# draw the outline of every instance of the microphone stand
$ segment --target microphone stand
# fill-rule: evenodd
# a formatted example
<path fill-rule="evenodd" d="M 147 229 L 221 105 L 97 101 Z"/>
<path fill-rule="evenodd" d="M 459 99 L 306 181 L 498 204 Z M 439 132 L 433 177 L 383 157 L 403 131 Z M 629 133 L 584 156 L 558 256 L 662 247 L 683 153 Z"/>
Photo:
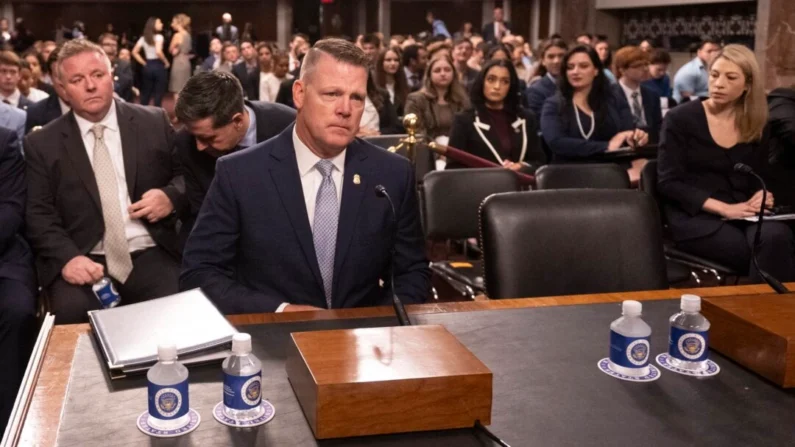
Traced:
<path fill-rule="evenodd" d="M 757 225 L 752 246 L 752 261 L 754 266 L 764 281 L 779 294 L 785 294 L 790 291 L 779 281 L 767 272 L 760 268 L 757 254 L 758 246 L 761 245 L 761 232 L 764 219 L 767 192 L 767 188 L 765 183 L 761 176 L 756 173 L 751 167 L 743 163 L 737 163 L 734 167 L 735 171 L 747 174 L 756 178 L 760 183 L 762 187 L 762 202 L 757 217 Z"/>

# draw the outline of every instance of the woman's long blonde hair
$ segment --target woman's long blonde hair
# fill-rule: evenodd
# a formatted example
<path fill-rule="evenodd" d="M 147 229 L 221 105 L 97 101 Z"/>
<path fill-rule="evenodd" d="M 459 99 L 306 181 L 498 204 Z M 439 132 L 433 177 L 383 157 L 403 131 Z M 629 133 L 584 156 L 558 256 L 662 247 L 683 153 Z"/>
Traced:
<path fill-rule="evenodd" d="M 736 44 L 731 44 L 724 47 L 712 63 L 711 67 L 718 59 L 722 58 L 737 65 L 741 69 L 746 81 L 746 91 L 735 101 L 735 123 L 740 135 L 740 142 L 746 143 L 760 140 L 768 120 L 768 107 L 759 65 L 753 52 L 745 46 Z"/>

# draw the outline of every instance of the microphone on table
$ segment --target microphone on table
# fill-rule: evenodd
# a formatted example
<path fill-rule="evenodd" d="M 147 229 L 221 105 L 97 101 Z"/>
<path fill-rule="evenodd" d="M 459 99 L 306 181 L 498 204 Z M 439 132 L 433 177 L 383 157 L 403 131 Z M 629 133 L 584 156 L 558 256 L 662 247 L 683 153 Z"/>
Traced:
<path fill-rule="evenodd" d="M 397 295 L 395 288 L 394 274 L 395 264 L 395 254 L 394 243 L 390 251 L 390 285 L 392 297 L 392 303 L 400 325 L 403 326 L 407 326 L 412 325 L 411 321 L 408 316 L 404 305 Z M 375 193 L 380 198 L 386 198 L 389 203 L 391 211 L 395 237 L 396 240 L 398 230 L 397 219 L 394 204 L 385 187 L 379 184 L 375 186 Z"/>
<path fill-rule="evenodd" d="M 765 282 L 779 294 L 785 294 L 790 291 L 779 281 L 771 275 L 760 268 L 757 256 L 757 248 L 760 243 L 761 237 L 761 232 L 764 218 L 764 214 L 767 192 L 766 184 L 760 175 L 757 174 L 749 165 L 742 163 L 738 163 L 734 165 L 734 171 L 755 177 L 760 183 L 762 187 L 762 203 L 758 215 L 758 222 L 752 247 L 752 259 L 755 267 Z"/>

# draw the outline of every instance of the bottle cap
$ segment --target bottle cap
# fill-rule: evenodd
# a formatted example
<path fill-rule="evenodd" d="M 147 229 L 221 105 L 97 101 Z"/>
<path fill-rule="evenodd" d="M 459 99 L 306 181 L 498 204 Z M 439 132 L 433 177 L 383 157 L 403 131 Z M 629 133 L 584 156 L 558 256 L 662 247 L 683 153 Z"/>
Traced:
<path fill-rule="evenodd" d="M 177 359 L 177 349 L 175 344 L 171 343 L 163 343 L 158 345 L 158 359 L 161 361 L 173 361 Z"/>
<path fill-rule="evenodd" d="M 632 300 L 627 300 L 622 302 L 622 315 L 633 316 L 637 316 L 641 314 L 642 310 L 642 305 L 640 302 Z"/>
<path fill-rule="evenodd" d="M 251 344 L 251 336 L 246 333 L 237 333 L 233 335 L 232 344 L 232 353 L 235 355 L 246 355 L 250 353 L 252 349 Z"/>
<path fill-rule="evenodd" d="M 686 294 L 681 296 L 681 310 L 688 312 L 699 312 L 701 309 L 701 299 L 698 295 Z"/>

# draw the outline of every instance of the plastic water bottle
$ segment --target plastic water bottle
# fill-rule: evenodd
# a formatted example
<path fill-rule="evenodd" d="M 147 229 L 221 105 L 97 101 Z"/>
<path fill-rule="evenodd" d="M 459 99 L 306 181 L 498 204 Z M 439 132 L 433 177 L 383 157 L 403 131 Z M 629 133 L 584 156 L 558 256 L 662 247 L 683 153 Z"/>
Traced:
<path fill-rule="evenodd" d="M 189 421 L 188 369 L 177 360 L 177 349 L 175 344 L 159 344 L 158 349 L 158 362 L 147 372 L 148 385 L 149 425 L 154 428 L 162 430 L 171 430 L 185 426 Z"/>
<path fill-rule="evenodd" d="M 265 410 L 260 406 L 261 400 L 261 362 L 252 352 L 251 335 L 243 333 L 238 333 L 233 336 L 232 345 L 232 354 L 223 361 L 222 368 L 224 374 L 223 387 L 223 395 L 224 411 L 226 416 L 237 421 L 247 421 L 261 416 Z"/>
<path fill-rule="evenodd" d="M 651 327 L 641 319 L 642 305 L 639 301 L 626 300 L 622 304 L 622 316 L 610 324 L 610 366 L 614 371 L 624 375 L 637 377 L 648 375 L 650 371 L 649 366 Z"/>
<path fill-rule="evenodd" d="M 694 295 L 682 295 L 680 304 L 681 312 L 675 314 L 670 318 L 669 353 L 671 365 L 684 369 L 696 371 L 707 368 L 709 332 L 710 322 L 700 313 L 701 307 L 701 297 Z"/>

